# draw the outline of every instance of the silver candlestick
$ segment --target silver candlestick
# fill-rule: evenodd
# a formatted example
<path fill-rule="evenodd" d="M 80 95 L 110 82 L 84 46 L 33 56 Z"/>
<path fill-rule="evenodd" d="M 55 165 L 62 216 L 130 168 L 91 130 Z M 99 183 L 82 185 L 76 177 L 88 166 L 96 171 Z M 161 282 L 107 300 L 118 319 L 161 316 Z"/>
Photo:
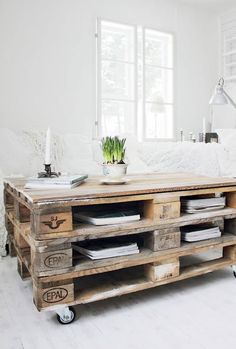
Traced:
<path fill-rule="evenodd" d="M 46 178 L 59 177 L 60 175 L 60 173 L 54 172 L 51 170 L 51 164 L 44 164 L 45 168 L 45 171 L 38 173 L 38 178 Z"/>

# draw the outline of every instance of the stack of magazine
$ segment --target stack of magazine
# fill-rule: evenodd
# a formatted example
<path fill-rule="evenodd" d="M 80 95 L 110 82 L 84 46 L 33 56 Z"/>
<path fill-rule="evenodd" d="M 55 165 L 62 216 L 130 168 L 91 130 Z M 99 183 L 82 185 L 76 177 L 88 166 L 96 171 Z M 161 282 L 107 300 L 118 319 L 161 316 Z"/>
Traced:
<path fill-rule="evenodd" d="M 106 225 L 123 223 L 136 221 L 140 220 L 140 215 L 137 211 L 133 210 L 109 210 L 105 212 L 103 211 L 85 212 L 81 212 L 75 213 L 75 220 L 93 224 L 94 225 Z"/>
<path fill-rule="evenodd" d="M 194 242 L 219 237 L 221 236 L 221 232 L 218 226 L 201 225 L 199 226 L 188 226 L 181 229 L 181 238 L 183 241 L 190 242 Z"/>
<path fill-rule="evenodd" d="M 88 257 L 93 260 L 122 256 L 137 254 L 139 253 L 139 249 L 137 243 L 130 243 L 122 244 L 106 242 L 96 244 L 83 247 L 76 245 L 73 246 L 74 249 L 80 253 Z"/>
<path fill-rule="evenodd" d="M 202 198 L 196 198 L 192 197 L 194 198 L 182 199 L 181 202 L 181 207 L 183 212 L 190 213 L 204 212 L 219 209 L 221 209 L 225 207 L 225 197 Z"/>
<path fill-rule="evenodd" d="M 25 189 L 71 189 L 79 185 L 87 178 L 88 178 L 88 175 L 84 175 L 79 174 L 79 175 L 66 176 L 38 178 L 29 178 L 25 185 Z"/>

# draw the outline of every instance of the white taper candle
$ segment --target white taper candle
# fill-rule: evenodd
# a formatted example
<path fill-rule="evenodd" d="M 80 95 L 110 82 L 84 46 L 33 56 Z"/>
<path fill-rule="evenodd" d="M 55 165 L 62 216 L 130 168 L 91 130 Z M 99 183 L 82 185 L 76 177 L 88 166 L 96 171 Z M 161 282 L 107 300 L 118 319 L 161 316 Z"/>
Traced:
<path fill-rule="evenodd" d="M 45 164 L 47 165 L 51 164 L 51 132 L 49 127 L 47 130 L 46 138 L 45 151 Z"/>

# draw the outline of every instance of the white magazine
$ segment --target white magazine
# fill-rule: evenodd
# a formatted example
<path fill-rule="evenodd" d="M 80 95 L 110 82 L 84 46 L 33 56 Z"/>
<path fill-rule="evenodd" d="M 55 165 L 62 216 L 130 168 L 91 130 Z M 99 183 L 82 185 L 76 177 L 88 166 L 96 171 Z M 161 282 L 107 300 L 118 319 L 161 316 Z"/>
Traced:
<path fill-rule="evenodd" d="M 194 226 L 190 226 L 183 229 L 182 228 L 181 235 L 181 239 L 184 241 L 191 242 L 200 241 L 208 239 L 220 237 L 221 236 L 221 232 L 218 226 L 216 227 L 202 227 L 198 226 L 192 227 Z"/>
<path fill-rule="evenodd" d="M 120 256 L 131 255 L 139 253 L 139 249 L 137 243 L 122 244 L 106 243 L 99 243 L 98 245 L 94 244 L 87 247 L 77 246 L 79 245 L 73 245 L 73 248 L 77 251 L 93 260 L 99 259 L 116 257 Z"/>
<path fill-rule="evenodd" d="M 119 210 L 121 211 L 108 212 L 106 213 L 98 211 L 99 212 L 83 212 L 75 213 L 75 218 L 76 220 L 85 222 L 90 223 L 96 225 L 107 225 L 123 223 L 136 221 L 140 220 L 140 214 L 135 211 L 131 210 Z"/>

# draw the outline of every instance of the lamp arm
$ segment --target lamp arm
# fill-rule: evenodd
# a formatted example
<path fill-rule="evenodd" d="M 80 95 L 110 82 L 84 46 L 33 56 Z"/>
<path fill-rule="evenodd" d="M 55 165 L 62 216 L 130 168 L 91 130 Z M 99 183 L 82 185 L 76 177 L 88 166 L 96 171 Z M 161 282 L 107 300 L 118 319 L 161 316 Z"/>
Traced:
<path fill-rule="evenodd" d="M 233 107 L 236 108 L 236 104 L 233 100 L 227 93 L 223 88 L 223 92 L 224 94 L 227 98 Z"/>

